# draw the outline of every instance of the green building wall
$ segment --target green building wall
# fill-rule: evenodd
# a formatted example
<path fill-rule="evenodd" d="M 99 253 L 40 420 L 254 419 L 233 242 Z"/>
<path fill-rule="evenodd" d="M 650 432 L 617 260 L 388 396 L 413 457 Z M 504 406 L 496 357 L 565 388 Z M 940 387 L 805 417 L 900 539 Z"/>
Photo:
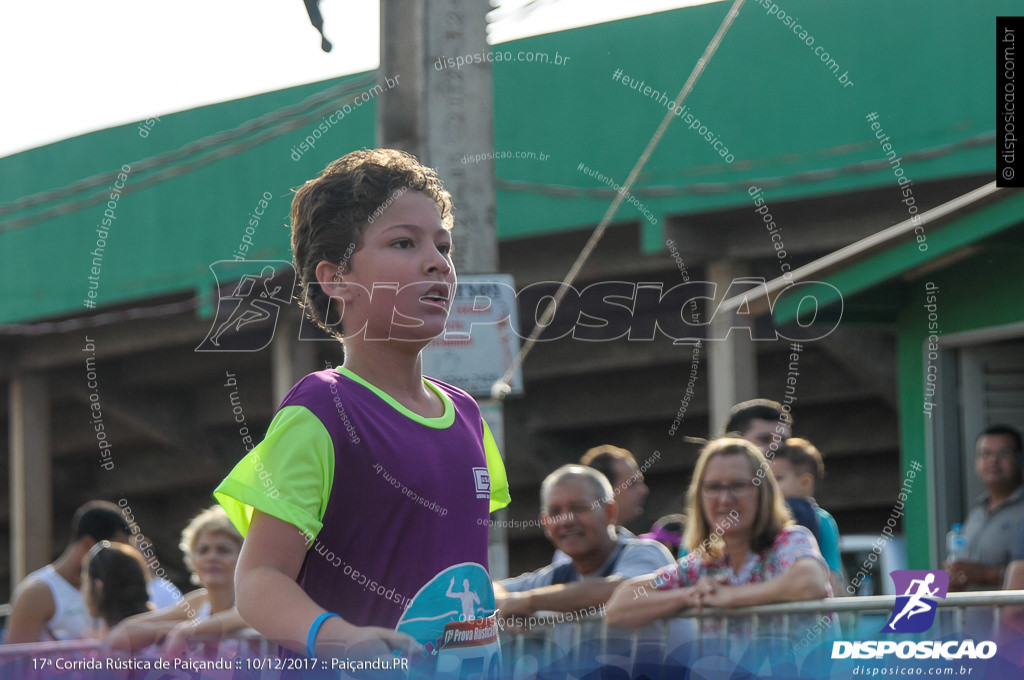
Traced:
<path fill-rule="evenodd" d="M 898 320 L 899 389 L 901 421 L 902 466 L 904 475 L 914 461 L 927 466 L 926 435 L 932 424 L 923 409 L 929 313 L 925 308 L 925 284 L 932 281 L 938 289 L 936 297 L 940 337 L 959 332 L 1024 322 L 1024 305 L 1021 301 L 1024 279 L 1020 269 L 1024 248 L 1021 244 L 989 244 L 982 253 L 951 266 L 918 278 L 903 286 L 904 306 Z M 935 568 L 928 563 L 932 547 L 930 533 L 925 531 L 907 531 L 907 549 L 910 569 Z M 928 494 L 921 488 L 923 480 L 919 476 L 917 489 L 907 503 L 906 527 L 927 527 L 932 523 L 928 513 Z M 936 414 L 950 400 L 958 400 L 958 394 L 939 389 L 934 396 Z M 1024 210 L 1020 210 L 1018 219 L 1024 222 Z M 943 503 L 941 497 L 934 502 Z"/>
<path fill-rule="evenodd" d="M 675 120 L 633 192 L 652 217 L 646 221 L 639 207 L 625 204 L 617 219 L 644 222 L 643 245 L 649 252 L 663 247 L 665 218 L 747 204 L 750 184 L 762 185 L 773 202 L 892 185 L 894 203 L 900 199 L 892 173 L 864 116 L 875 111 L 914 182 L 989 171 L 992 165 L 993 98 L 969 95 L 994 87 L 993 16 L 1012 12 L 1014 5 L 1006 1 L 979 6 L 952 0 L 922 4 L 871 0 L 855 4 L 792 0 L 782 9 L 809 32 L 804 39 L 758 3 L 748 3 L 689 99 L 685 118 Z M 609 187 L 580 171 L 580 164 L 622 182 L 667 109 L 642 91 L 649 86 L 673 99 L 731 3 L 715 3 L 530 38 L 495 46 L 496 52 L 545 52 L 549 62 L 495 61 L 495 151 L 544 153 L 544 159 L 497 158 L 497 220 L 500 239 L 587 228 L 597 222 L 609 203 Z M 105 243 L 97 301 L 103 306 L 211 288 L 210 263 L 233 256 L 263 192 L 273 195 L 254 235 L 249 258 L 288 259 L 286 220 L 291 190 L 343 152 L 374 144 L 375 102 L 369 101 L 324 135 L 315 149 L 293 161 L 292 150 L 317 124 L 291 131 L 247 151 L 120 199 Z M 143 138 L 135 124 L 105 130 L 0 159 L 0 205 L 45 189 L 54 188 L 180 147 L 356 78 L 352 76 L 163 116 Z M 100 204 L 21 229 L 0 224 L 0 324 L 70 315 L 83 310 L 103 208 Z M 736 159 L 727 163 L 686 117 L 692 112 Z M 837 75 L 812 50 L 821 45 L 839 65 Z M 618 72 L 642 82 L 635 90 L 612 78 Z M 550 196 L 552 186 L 574 188 L 570 196 Z M 10 215 L 13 220 L 31 215 L 31 210 Z M 939 149 L 931 158 L 914 153 Z M 604 190 L 592 196 L 578 194 L 586 190 Z M 132 173 L 129 184 L 145 177 Z"/>
<path fill-rule="evenodd" d="M 0 289 L 17 293 L 5 296 L 0 311 L 0 323 L 75 313 L 84 307 L 96 251 L 101 253 L 98 302 L 103 305 L 210 288 L 213 280 L 208 266 L 216 260 L 233 258 L 264 192 L 273 195 L 254 232 L 248 259 L 290 259 L 286 226 L 292 188 L 313 175 L 338 151 L 366 146 L 373 140 L 374 108 L 366 106 L 356 109 L 324 139 L 324 149 L 292 161 L 289 150 L 308 133 L 296 129 L 249 151 L 219 160 L 200 169 L 116 200 L 103 251 L 96 250 L 106 206 L 101 204 L 31 226 L 0 232 Z M 136 125 L 108 129 L 1 159 L 0 204 L 49 187 L 60 187 L 101 172 L 117 171 L 123 165 L 171 150 L 301 100 L 324 89 L 325 84 L 319 83 L 161 117 L 144 138 Z M 129 183 L 146 178 L 146 173 L 129 173 Z"/>

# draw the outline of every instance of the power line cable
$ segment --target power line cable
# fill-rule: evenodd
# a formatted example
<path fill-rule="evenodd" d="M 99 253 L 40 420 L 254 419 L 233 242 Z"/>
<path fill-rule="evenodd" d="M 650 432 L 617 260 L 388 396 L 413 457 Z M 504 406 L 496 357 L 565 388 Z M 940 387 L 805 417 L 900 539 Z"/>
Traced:
<path fill-rule="evenodd" d="M 57 333 L 64 333 L 89 328 L 94 328 L 136 320 L 161 318 L 199 309 L 199 298 L 190 298 L 183 301 L 153 306 L 137 307 L 58 321 L 0 325 L 0 336 L 42 336 Z"/>
<path fill-rule="evenodd" d="M 824 168 L 794 173 L 790 175 L 759 178 L 729 182 L 712 182 L 638 187 L 630 192 L 638 197 L 663 198 L 690 195 L 718 195 L 736 192 L 746 192 L 752 184 L 756 184 L 766 189 L 822 182 L 844 176 L 870 173 L 892 167 L 887 159 L 856 162 L 833 168 Z M 535 193 L 560 198 L 596 198 L 605 199 L 614 197 L 618 192 L 612 189 L 526 182 L 496 178 L 496 187 L 501 190 L 519 193 Z M 902 157 L 906 163 L 929 160 L 950 156 L 965 150 L 993 145 L 996 138 L 994 133 L 988 132 L 941 146 L 904 153 Z"/>
<path fill-rule="evenodd" d="M 178 149 L 142 159 L 130 164 L 134 172 L 144 172 L 173 164 L 192 156 L 237 140 L 263 129 L 274 128 L 283 122 L 301 115 L 317 106 L 319 114 L 336 106 L 333 100 L 372 84 L 376 84 L 376 73 L 323 91 L 311 96 L 299 103 L 260 116 L 231 129 L 213 134 L 190 143 Z M 63 187 L 36 193 L 0 206 L 0 217 L 28 209 L 46 203 L 64 200 L 97 187 L 107 187 L 116 179 L 118 171 L 100 173 Z M 283 131 L 295 130 L 294 126 Z M 309 115 L 302 120 L 309 120 Z"/>
<path fill-rule="evenodd" d="M 532 349 L 540 335 L 550 322 L 559 303 L 600 241 L 619 208 L 675 117 L 674 111 L 679 109 L 703 73 L 736 18 L 745 0 L 735 0 L 716 33 L 695 65 L 690 75 L 643 152 L 566 276 L 558 290 L 548 304 L 540 320 L 534 328 L 503 377 L 492 386 L 492 397 L 503 398 L 511 391 L 509 383 Z"/>
<path fill-rule="evenodd" d="M 279 123 L 246 140 L 223 146 L 205 156 L 184 164 L 171 167 L 142 179 L 127 184 L 121 192 L 121 196 L 138 192 L 174 177 L 185 175 L 225 158 L 237 155 L 290 131 L 304 127 L 327 113 L 336 109 L 337 104 L 332 102 L 319 110 L 315 110 L 303 117 Z M 10 220 L 0 223 L 0 234 L 17 229 L 28 227 L 58 216 L 76 212 L 107 199 L 106 189 L 103 193 L 93 195 L 75 202 L 63 204 L 24 218 Z"/>

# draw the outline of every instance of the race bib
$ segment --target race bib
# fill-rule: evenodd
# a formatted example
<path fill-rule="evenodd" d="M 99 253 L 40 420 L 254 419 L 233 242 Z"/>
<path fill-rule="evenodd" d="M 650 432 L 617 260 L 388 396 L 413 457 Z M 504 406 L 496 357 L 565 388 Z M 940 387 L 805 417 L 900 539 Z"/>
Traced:
<path fill-rule="evenodd" d="M 419 642 L 436 661 L 436 678 L 458 678 L 468 680 L 498 677 L 501 657 L 497 631 L 494 593 L 488 573 L 479 563 L 462 563 L 448 568 L 437 575 L 421 588 L 403 614 L 396 627 L 396 631 L 408 634 Z"/>
<path fill-rule="evenodd" d="M 437 654 L 436 678 L 454 678 L 465 679 L 478 678 L 491 680 L 499 677 L 501 660 L 500 645 L 498 640 L 496 614 L 473 621 L 447 623 L 445 627 L 441 645 Z"/>

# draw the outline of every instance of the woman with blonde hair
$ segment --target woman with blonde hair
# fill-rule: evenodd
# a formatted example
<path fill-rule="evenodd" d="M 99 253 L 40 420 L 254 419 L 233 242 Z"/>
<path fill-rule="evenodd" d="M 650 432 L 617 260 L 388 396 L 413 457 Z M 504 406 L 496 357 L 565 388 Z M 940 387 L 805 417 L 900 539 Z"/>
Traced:
<path fill-rule="evenodd" d="M 183 654 L 190 637 L 218 638 L 235 630 L 248 627 L 235 609 L 234 572 L 243 539 L 221 507 L 217 505 L 200 512 L 183 530 L 180 544 L 186 564 L 192 572 L 191 582 L 202 587 L 186 595 L 174 605 L 157 611 L 137 615 L 126 619 L 112 630 L 106 640 L 110 649 L 134 653 L 154 643 L 162 643 L 163 656 L 174 657 Z"/>
<path fill-rule="evenodd" d="M 708 443 L 699 455 L 687 496 L 687 529 L 684 541 L 689 553 L 675 565 L 625 582 L 615 591 L 607 606 L 608 625 L 638 627 L 691 607 L 735 607 L 832 597 L 827 568 L 810 531 L 794 523 L 763 453 L 743 439 L 723 438 Z M 725 632 L 713 621 L 706 621 L 703 630 L 712 634 Z M 730 633 L 740 633 L 739 619 L 730 619 Z M 647 597 L 636 597 L 642 591 Z"/>

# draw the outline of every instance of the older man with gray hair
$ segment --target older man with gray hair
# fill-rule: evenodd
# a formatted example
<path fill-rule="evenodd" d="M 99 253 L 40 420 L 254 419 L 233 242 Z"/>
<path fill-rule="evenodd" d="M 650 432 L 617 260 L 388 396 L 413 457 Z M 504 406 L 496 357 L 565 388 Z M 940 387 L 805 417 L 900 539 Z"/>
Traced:
<path fill-rule="evenodd" d="M 541 488 L 541 522 L 547 536 L 555 546 L 571 558 L 571 562 L 546 566 L 538 570 L 495 583 L 497 605 L 504 620 L 530 616 L 538 611 L 585 612 L 605 604 L 620 581 L 674 564 L 673 556 L 657 541 L 622 536 L 617 533 L 618 510 L 609 480 L 598 471 L 581 465 L 566 465 L 552 472 L 543 482 Z"/>

